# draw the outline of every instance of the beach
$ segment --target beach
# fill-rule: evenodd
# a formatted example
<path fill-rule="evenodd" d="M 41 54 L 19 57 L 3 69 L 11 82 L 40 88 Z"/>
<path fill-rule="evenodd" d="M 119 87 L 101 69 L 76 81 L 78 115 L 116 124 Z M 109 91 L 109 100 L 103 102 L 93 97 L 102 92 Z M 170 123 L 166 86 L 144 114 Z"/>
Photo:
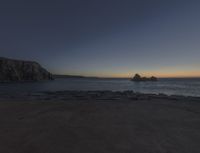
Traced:
<path fill-rule="evenodd" d="M 0 0 L 0 17 L 1 21 L 0 28 L 0 153 L 200 153 L 200 42 L 200 1 L 174 0 L 170 1 L 154 0 L 92 0 L 18 0 Z"/>
<path fill-rule="evenodd" d="M 131 153 L 135 152 L 142 153 L 200 153 L 200 148 L 199 144 L 200 140 L 200 98 L 196 97 L 173 96 L 169 96 L 162 94 L 147 94 L 135 93 L 131 91 L 118 92 L 104 91 L 60 91 L 56 92 L 47 92 L 31 94 L 13 95 L 1 95 L 0 102 L 0 152 L 5 153 L 86 153 Z"/>

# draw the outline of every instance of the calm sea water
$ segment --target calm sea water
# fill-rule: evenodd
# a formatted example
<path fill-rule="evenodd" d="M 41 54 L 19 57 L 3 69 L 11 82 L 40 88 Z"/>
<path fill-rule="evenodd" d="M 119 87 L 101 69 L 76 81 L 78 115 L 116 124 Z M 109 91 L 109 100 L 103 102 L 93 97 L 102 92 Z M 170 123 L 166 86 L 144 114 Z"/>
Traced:
<path fill-rule="evenodd" d="M 107 90 L 118 91 L 133 90 L 134 92 L 149 93 L 163 93 L 169 95 L 175 95 L 196 96 L 200 96 L 200 78 L 186 79 L 161 79 L 157 82 L 133 82 L 127 79 L 90 79 L 72 78 L 68 78 L 66 79 L 57 79 L 53 81 L 32 82 L 26 83 L 4 83 L 0 84 L 0 92 L 3 93 L 19 93 L 17 92 L 24 93 L 30 92 L 53 91 L 76 90 Z"/>

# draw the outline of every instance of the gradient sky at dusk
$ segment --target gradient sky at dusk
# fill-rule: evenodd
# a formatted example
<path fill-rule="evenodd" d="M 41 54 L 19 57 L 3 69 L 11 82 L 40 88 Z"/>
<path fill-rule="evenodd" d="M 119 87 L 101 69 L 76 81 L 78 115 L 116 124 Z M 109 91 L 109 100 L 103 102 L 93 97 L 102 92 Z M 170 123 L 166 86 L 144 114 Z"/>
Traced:
<path fill-rule="evenodd" d="M 50 71 L 54 73 L 65 74 L 72 74 L 92 76 L 124 77 L 128 77 L 137 72 L 146 75 L 154 75 L 162 77 L 187 76 L 200 76 L 200 1 L 188 0 L 53 0 L 0 0 L 0 56 L 20 59 L 33 60 L 38 61 Z"/>

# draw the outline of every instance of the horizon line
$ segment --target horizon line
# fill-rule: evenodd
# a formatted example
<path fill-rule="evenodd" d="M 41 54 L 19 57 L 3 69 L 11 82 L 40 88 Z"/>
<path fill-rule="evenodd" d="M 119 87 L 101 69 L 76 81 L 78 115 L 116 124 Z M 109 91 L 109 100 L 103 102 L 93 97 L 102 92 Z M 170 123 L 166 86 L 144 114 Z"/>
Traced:
<path fill-rule="evenodd" d="M 103 76 L 89 75 L 82 75 L 76 74 L 78 75 L 74 74 L 54 74 L 52 75 L 65 76 L 78 77 L 93 78 L 108 79 L 129 79 L 133 78 L 134 74 L 132 77 L 127 77 L 113 76 Z M 192 78 L 200 78 L 200 76 L 161 76 L 159 77 L 158 75 L 158 77 L 154 75 L 151 75 L 157 77 L 158 79 L 161 78 L 161 79 L 164 78 L 189 78 L 187 79 Z M 149 77 L 148 75 L 147 77 Z"/>

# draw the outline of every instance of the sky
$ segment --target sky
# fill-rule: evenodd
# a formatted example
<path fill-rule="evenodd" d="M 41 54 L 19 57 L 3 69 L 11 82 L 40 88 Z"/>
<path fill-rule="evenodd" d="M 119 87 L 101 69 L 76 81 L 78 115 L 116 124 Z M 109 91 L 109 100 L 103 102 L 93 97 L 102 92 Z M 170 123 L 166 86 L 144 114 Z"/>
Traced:
<path fill-rule="evenodd" d="M 0 0 L 0 56 L 4 57 L 37 61 L 51 72 L 55 74 L 67 74 L 93 76 L 108 77 L 130 77 L 137 73 L 147 76 L 154 75 L 160 77 L 196 77 L 200 75 L 200 1 L 196 0 L 33 0 Z"/>

